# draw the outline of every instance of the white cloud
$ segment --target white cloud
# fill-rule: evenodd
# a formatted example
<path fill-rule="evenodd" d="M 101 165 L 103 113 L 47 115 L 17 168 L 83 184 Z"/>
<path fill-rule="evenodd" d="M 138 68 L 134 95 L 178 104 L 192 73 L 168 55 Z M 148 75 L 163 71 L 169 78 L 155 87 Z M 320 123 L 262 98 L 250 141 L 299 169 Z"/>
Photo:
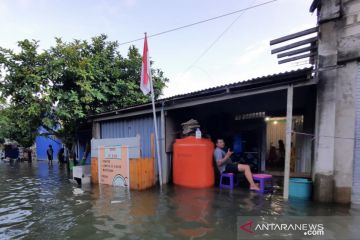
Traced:
<path fill-rule="evenodd" d="M 176 73 L 173 77 L 169 76 L 170 82 L 169 80 L 168 86 L 164 91 L 164 97 L 168 97 L 179 94 L 183 94 L 200 90 L 216 86 L 219 83 L 214 80 L 215 78 L 208 73 L 205 69 L 195 66 L 190 69 L 190 70 L 186 72 Z"/>
<path fill-rule="evenodd" d="M 311 28 L 315 27 L 316 26 L 316 22 L 313 23 L 315 24 L 305 23 L 307 24 L 302 24 L 292 28 L 291 29 L 289 33 L 290 34 L 301 31 Z"/>
<path fill-rule="evenodd" d="M 107 14 L 104 15 L 118 16 L 120 14 L 124 14 L 127 8 L 131 8 L 135 6 L 137 4 L 137 0 L 100 0 L 97 5 L 96 8 L 99 12 L 100 11 Z"/>
<path fill-rule="evenodd" d="M 283 64 L 279 65 L 276 56 L 270 54 L 270 50 L 268 46 L 269 40 L 264 40 L 253 45 L 245 49 L 245 51 L 238 60 L 236 64 L 226 63 L 223 64 L 217 68 L 208 65 L 206 68 L 194 67 L 185 73 L 177 73 L 173 76 L 169 75 L 170 83 L 169 81 L 168 86 L 164 91 L 164 97 L 169 97 L 174 95 L 188 93 L 213 87 L 249 80 L 253 78 L 261 77 L 279 73 L 294 70 L 310 66 L 305 64 L 300 65 L 293 63 Z M 265 51 L 269 51 L 267 55 Z"/>
<path fill-rule="evenodd" d="M 9 9 L 5 1 L 0 1 L 0 16 L 3 16 L 8 14 L 9 13 Z"/>
<path fill-rule="evenodd" d="M 33 4 L 33 0 L 17 0 L 17 2 L 19 6 L 19 7 L 26 8 L 27 8 Z"/>
<path fill-rule="evenodd" d="M 123 4 L 126 6 L 132 7 L 136 5 L 137 4 L 137 0 L 123 0 Z"/>
<path fill-rule="evenodd" d="M 220 63 L 222 64 L 207 65 L 202 68 L 197 66 L 193 67 L 188 71 L 184 73 L 177 73 L 173 76 L 169 75 L 170 81 L 168 84 L 168 88 L 164 90 L 165 97 L 174 96 L 172 95 L 187 93 L 195 91 L 224 85 L 267 75 L 289 70 L 292 67 L 277 64 L 276 56 L 271 56 L 270 51 L 269 40 L 266 39 L 258 42 L 244 49 L 243 53 L 239 56 L 235 57 L 235 61 L 227 61 Z M 260 60 L 266 60 L 264 61 L 258 61 Z"/>
<path fill-rule="evenodd" d="M 261 40 L 263 41 L 258 42 L 247 48 L 245 50 L 238 58 L 235 62 L 238 65 L 245 65 L 249 64 L 253 62 L 261 56 L 266 51 L 270 51 L 269 42 L 270 41 L 265 40 Z"/>

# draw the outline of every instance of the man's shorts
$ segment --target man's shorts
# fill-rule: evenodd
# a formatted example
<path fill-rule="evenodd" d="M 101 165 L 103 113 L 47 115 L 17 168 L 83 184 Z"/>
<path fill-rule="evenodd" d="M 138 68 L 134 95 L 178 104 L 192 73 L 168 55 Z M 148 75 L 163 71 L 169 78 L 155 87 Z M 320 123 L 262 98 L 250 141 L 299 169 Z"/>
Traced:
<path fill-rule="evenodd" d="M 223 172 L 228 173 L 233 173 L 235 174 L 239 172 L 238 167 L 238 163 L 230 163 L 232 164 L 227 164 L 225 168 L 225 171 Z"/>

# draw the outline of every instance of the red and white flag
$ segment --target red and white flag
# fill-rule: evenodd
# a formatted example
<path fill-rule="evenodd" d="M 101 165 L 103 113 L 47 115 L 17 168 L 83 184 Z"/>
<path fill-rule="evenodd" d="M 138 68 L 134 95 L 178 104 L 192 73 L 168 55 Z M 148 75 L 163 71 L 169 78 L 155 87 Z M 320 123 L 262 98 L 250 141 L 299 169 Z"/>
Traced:
<path fill-rule="evenodd" d="M 149 55 L 146 32 L 145 34 L 144 45 L 142 62 L 142 66 L 141 79 L 140 88 L 145 95 L 147 95 L 151 90 L 151 95 L 154 120 L 154 124 L 155 140 L 157 156 L 158 167 L 159 177 L 159 181 L 160 187 L 162 184 L 162 172 L 161 170 L 162 168 L 159 143 L 158 138 L 159 140 L 158 135 L 156 119 L 155 105 L 154 94 L 152 84 L 152 80 Z"/>
<path fill-rule="evenodd" d="M 152 82 L 150 63 L 149 54 L 148 52 L 147 37 L 145 33 L 144 45 L 143 52 L 142 64 L 141 79 L 140 88 L 145 95 L 147 95 L 151 90 L 151 80 Z"/>

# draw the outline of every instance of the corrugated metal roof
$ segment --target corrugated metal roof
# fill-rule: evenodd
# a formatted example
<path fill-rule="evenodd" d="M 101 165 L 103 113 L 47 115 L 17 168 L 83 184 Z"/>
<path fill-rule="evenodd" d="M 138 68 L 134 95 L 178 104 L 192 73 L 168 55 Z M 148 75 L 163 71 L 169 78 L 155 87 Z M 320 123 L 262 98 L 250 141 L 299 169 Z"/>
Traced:
<path fill-rule="evenodd" d="M 270 87 L 281 84 L 287 84 L 294 81 L 304 81 L 309 80 L 309 77 L 312 72 L 312 67 L 306 68 L 289 71 L 284 72 L 275 74 L 267 75 L 246 80 L 214 87 L 188 93 L 184 94 L 180 94 L 165 98 L 157 100 L 155 104 L 160 104 L 164 102 L 174 101 L 179 100 L 189 100 L 193 99 L 197 97 L 210 96 L 226 91 L 230 89 L 235 89 L 244 91 L 249 90 L 256 87 L 264 87 L 262 88 Z M 91 118 L 101 117 L 105 115 L 109 115 L 118 114 L 119 111 L 130 111 L 143 109 L 151 106 L 151 102 L 148 103 L 136 105 L 112 111 L 106 112 L 101 113 L 89 116 Z"/>
<path fill-rule="evenodd" d="M 296 70 L 283 72 L 281 73 L 272 74 L 254 78 L 241 81 L 233 83 L 227 84 L 201 90 L 183 94 L 180 94 L 158 100 L 158 101 L 167 100 L 173 100 L 174 98 L 185 97 L 191 95 L 195 95 L 197 94 L 215 90 L 219 90 L 225 88 L 229 88 L 251 84 L 259 83 L 264 81 L 264 80 L 276 77 L 280 77 L 285 76 L 289 74 L 307 72 L 312 71 L 312 67 L 308 68 L 298 69 Z"/>

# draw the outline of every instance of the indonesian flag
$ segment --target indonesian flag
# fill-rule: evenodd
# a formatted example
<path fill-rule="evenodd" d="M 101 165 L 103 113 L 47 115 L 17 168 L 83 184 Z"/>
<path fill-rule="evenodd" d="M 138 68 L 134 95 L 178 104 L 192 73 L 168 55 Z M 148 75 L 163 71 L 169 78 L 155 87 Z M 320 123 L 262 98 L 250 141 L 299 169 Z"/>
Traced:
<path fill-rule="evenodd" d="M 145 33 L 144 45 L 143 52 L 142 65 L 141 78 L 140 89 L 142 90 L 143 94 L 147 95 L 150 92 L 151 88 L 151 84 L 150 86 L 152 79 L 151 74 L 150 61 L 148 52 L 147 37 Z"/>

